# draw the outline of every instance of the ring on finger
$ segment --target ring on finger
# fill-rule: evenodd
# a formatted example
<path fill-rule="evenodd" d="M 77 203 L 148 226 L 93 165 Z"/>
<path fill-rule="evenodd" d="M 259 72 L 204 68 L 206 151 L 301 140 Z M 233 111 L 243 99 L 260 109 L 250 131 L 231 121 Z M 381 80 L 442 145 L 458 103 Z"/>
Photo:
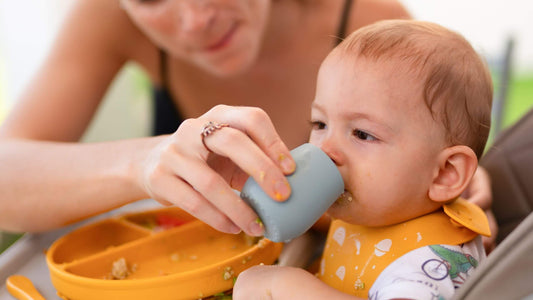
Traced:
<path fill-rule="evenodd" d="M 221 123 L 217 123 L 210 121 L 203 125 L 201 132 L 201 135 L 202 143 L 207 150 L 211 151 L 207 146 L 205 143 L 205 138 L 213 133 L 218 130 L 225 127 L 229 127 L 229 124 Z"/>

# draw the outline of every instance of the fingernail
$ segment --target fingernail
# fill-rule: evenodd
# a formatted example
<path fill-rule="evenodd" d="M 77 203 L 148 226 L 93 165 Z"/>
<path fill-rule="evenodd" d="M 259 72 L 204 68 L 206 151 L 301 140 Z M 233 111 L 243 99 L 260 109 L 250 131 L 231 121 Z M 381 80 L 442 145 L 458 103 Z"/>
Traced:
<path fill-rule="evenodd" d="M 252 222 L 249 228 L 250 228 L 250 233 L 254 236 L 261 236 L 264 234 L 264 230 L 262 222 L 261 222 L 258 217 L 259 223 L 257 220 Z"/>
<path fill-rule="evenodd" d="M 293 160 L 289 159 L 285 154 L 281 153 L 278 158 L 278 160 L 284 173 L 289 174 L 295 171 L 296 166 Z"/>
<path fill-rule="evenodd" d="M 275 194 L 275 195 L 274 199 L 278 201 L 286 200 L 285 199 L 289 196 L 291 191 L 290 186 L 286 179 L 285 180 L 277 181 L 274 186 Z"/>
<path fill-rule="evenodd" d="M 241 228 L 240 228 L 237 226 L 235 225 L 233 223 L 229 229 L 229 232 L 233 234 L 237 234 L 241 232 L 242 231 Z"/>

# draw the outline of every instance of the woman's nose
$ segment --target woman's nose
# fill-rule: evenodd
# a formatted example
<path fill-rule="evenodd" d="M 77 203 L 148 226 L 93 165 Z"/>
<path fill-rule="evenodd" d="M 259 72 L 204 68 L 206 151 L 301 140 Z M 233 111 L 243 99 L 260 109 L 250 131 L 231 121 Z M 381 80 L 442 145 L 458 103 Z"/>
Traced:
<path fill-rule="evenodd" d="M 214 9 L 208 2 L 204 1 L 190 0 L 185 0 L 187 1 L 182 1 L 178 8 L 179 12 L 180 24 L 180 28 L 183 33 L 191 33 L 195 34 L 200 32 L 207 31 L 211 27 L 214 17 L 215 13 Z"/>

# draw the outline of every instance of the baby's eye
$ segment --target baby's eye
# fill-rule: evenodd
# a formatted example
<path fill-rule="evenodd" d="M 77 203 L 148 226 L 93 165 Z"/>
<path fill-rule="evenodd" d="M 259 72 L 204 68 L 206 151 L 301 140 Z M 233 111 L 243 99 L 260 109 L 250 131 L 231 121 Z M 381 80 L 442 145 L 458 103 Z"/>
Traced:
<path fill-rule="evenodd" d="M 378 139 L 373 136 L 361 130 L 356 129 L 356 130 L 353 132 L 356 137 L 357 138 L 361 140 L 370 141 L 375 141 Z"/>
<path fill-rule="evenodd" d="M 326 128 L 326 124 L 324 122 L 318 121 L 311 121 L 312 130 L 322 130 Z"/>

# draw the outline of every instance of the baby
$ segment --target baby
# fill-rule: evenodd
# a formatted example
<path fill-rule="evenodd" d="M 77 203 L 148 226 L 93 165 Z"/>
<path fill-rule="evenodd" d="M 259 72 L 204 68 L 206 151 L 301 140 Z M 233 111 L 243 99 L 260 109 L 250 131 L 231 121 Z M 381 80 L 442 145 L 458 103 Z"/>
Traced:
<path fill-rule="evenodd" d="M 235 300 L 268 297 L 275 299 L 350 299 L 354 297 L 376 299 L 406 298 L 411 299 L 448 299 L 485 256 L 480 234 L 490 235 L 486 218 L 481 209 L 459 198 L 473 175 L 489 134 L 492 93 L 491 77 L 485 64 L 468 42 L 461 36 L 436 24 L 419 21 L 392 20 L 379 22 L 354 32 L 328 55 L 320 68 L 311 116 L 312 126 L 310 142 L 322 148 L 337 165 L 344 179 L 345 192 L 327 213 L 333 218 L 317 275 L 296 268 L 269 266 L 251 268 L 240 275 L 234 289 Z"/>

